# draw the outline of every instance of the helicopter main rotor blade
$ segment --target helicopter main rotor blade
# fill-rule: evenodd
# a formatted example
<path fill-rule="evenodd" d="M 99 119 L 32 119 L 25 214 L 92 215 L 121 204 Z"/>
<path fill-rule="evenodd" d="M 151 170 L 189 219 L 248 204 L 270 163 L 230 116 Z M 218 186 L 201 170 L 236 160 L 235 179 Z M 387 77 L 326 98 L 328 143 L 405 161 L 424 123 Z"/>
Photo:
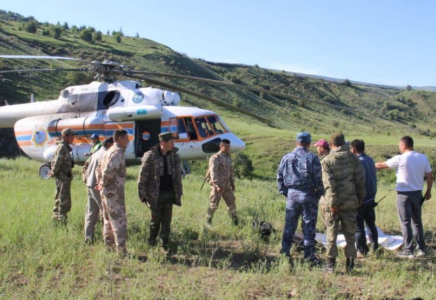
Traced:
<path fill-rule="evenodd" d="M 199 81 L 218 85 L 238 88 L 241 89 L 259 92 L 276 96 L 310 102 L 322 105 L 331 107 L 342 110 L 346 110 L 354 112 L 362 112 L 356 109 L 324 102 L 315 100 L 309 98 L 293 95 L 281 93 L 245 85 L 235 84 L 234 83 L 215 80 L 198 77 L 183 75 L 162 73 L 158 72 L 142 71 L 127 71 L 127 74 L 141 74 L 153 76 L 172 78 L 191 80 Z"/>
<path fill-rule="evenodd" d="M 68 57 L 54 56 L 44 56 L 24 55 L 0 55 L 0 58 L 11 59 L 30 59 L 49 60 L 67 60 L 78 61 L 88 63 L 90 62 L 80 59 Z"/>
<path fill-rule="evenodd" d="M 145 81 L 151 84 L 154 84 L 177 91 L 181 92 L 200 98 L 207 100 L 222 107 L 235 111 L 236 111 L 254 118 L 266 124 L 271 125 L 271 121 L 265 118 L 259 116 L 255 114 L 232 105 L 228 103 L 200 93 L 195 92 L 191 90 L 181 87 L 176 86 L 162 81 L 146 77 L 132 75 L 128 74 L 124 74 L 124 76 L 136 79 L 140 79 Z"/>
<path fill-rule="evenodd" d="M 16 73 L 27 72 L 60 72 L 58 71 L 67 72 L 73 71 L 84 72 L 89 71 L 89 69 L 85 68 L 77 68 L 75 69 L 22 69 L 10 70 L 0 71 L 0 74 Z"/>

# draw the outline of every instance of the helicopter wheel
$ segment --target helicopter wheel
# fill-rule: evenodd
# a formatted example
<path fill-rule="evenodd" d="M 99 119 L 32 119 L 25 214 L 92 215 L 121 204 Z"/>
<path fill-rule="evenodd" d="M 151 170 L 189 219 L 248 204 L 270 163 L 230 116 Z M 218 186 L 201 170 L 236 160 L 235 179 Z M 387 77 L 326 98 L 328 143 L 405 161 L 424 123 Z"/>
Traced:
<path fill-rule="evenodd" d="M 50 177 L 51 165 L 47 163 L 45 163 L 41 165 L 39 169 L 39 174 L 42 179 L 49 179 Z"/>

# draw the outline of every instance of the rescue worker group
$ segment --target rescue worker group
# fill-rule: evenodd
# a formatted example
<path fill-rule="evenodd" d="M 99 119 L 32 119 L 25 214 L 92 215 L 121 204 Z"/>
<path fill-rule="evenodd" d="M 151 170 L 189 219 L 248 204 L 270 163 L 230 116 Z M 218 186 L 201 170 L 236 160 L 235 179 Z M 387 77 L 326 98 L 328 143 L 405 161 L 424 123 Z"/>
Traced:
<path fill-rule="evenodd" d="M 433 179 L 429 162 L 426 156 L 413 150 L 413 139 L 405 135 L 399 142 L 400 154 L 384 162 L 374 163 L 373 159 L 365 153 L 365 142 L 358 139 L 346 143 L 343 133 L 332 133 L 329 143 L 323 138 L 314 144 L 319 155 L 309 152 L 313 141 L 309 132 L 299 132 L 296 137 L 296 149 L 283 156 L 278 168 L 277 177 L 278 190 L 286 199 L 285 226 L 282 238 L 281 252 L 293 266 L 291 250 L 298 222 L 301 216 L 304 245 L 304 262 L 330 273 L 334 271 L 338 254 L 336 240 L 339 233 L 343 233 L 346 241 L 344 252 L 346 258 L 345 267 L 347 272 L 351 272 L 355 264 L 355 258 L 379 251 L 375 212 L 377 187 L 376 170 L 391 168 L 396 170 L 397 180 L 397 209 L 404 242 L 402 250 L 396 254 L 402 258 L 413 258 L 426 255 L 421 210 L 422 201 L 430 199 Z M 116 251 L 121 257 L 132 257 L 126 249 L 127 229 L 125 194 L 126 167 L 124 153 L 129 141 L 126 130 L 116 130 L 113 135 L 102 142 L 97 134 L 92 136 L 93 144 L 81 176 L 87 187 L 88 201 L 85 216 L 84 234 L 86 243 L 93 244 L 95 228 L 101 214 L 103 218 L 103 241 L 109 251 Z M 157 245 L 159 236 L 163 250 L 169 253 L 170 231 L 174 205 L 181 206 L 181 199 L 183 194 L 181 164 L 172 133 L 160 133 L 159 143 L 143 154 L 138 180 L 138 199 L 149 207 L 151 214 L 148 242 L 152 247 Z M 220 151 L 210 157 L 208 170 L 205 179 L 211 187 L 205 226 L 211 228 L 213 216 L 223 198 L 234 226 L 239 226 L 234 193 L 235 186 L 229 140 L 223 139 L 219 145 Z M 75 132 L 69 128 L 62 130 L 62 139 L 58 142 L 50 173 L 56 180 L 56 192 L 53 219 L 56 225 L 67 225 L 67 214 L 71 209 L 70 187 L 73 176 L 70 144 L 74 141 Z M 315 240 L 318 209 L 325 225 L 327 240 L 326 261 L 322 261 L 315 254 Z M 366 240 L 365 222 L 370 232 L 370 248 Z M 427 189 L 423 197 L 424 177 L 427 182 Z"/>

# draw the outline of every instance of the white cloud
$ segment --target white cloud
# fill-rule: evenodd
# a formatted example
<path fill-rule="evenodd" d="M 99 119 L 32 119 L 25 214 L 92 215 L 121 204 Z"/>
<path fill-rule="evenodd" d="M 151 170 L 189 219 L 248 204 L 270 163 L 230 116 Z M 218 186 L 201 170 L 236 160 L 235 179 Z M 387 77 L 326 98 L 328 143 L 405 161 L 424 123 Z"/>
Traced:
<path fill-rule="evenodd" d="M 324 74 L 320 74 L 320 71 L 316 69 L 310 67 L 302 66 L 304 65 L 298 63 L 294 64 L 285 64 L 277 62 L 273 62 L 267 66 L 264 66 L 271 69 L 282 70 L 299 73 L 315 75 L 320 75 L 327 76 Z"/>

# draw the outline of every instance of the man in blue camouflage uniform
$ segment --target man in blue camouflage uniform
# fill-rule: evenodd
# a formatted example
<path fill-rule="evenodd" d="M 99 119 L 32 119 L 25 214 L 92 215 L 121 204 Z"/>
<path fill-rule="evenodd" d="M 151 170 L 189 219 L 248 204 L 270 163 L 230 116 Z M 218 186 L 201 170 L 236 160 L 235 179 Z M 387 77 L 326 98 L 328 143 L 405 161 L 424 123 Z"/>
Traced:
<path fill-rule="evenodd" d="M 318 211 L 318 203 L 320 198 L 324 193 L 321 171 L 321 165 L 318 157 L 309 151 L 311 140 L 311 135 L 305 131 L 297 134 L 296 142 L 297 146 L 294 150 L 283 157 L 279 166 L 277 176 L 278 188 L 279 192 L 287 198 L 286 205 L 285 227 L 282 240 L 282 247 L 281 252 L 291 259 L 290 251 L 300 215 L 302 216 L 302 223 L 304 239 L 304 259 L 318 265 L 321 263 L 315 255 L 315 245 L 316 227 Z"/>

